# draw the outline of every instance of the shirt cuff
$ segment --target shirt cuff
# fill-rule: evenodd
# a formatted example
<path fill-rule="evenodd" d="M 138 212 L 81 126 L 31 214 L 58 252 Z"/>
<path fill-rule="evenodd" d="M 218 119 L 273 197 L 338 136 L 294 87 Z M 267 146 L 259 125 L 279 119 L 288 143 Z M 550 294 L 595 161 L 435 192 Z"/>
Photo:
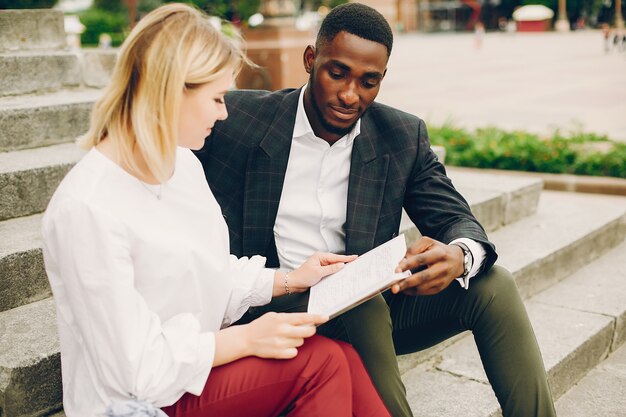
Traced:
<path fill-rule="evenodd" d="M 260 275 L 255 286 L 256 288 L 257 297 L 255 297 L 255 302 L 250 306 L 260 306 L 268 304 L 272 299 L 272 295 L 273 291 L 275 271 L 274 269 L 264 268 L 260 273 Z"/>
<path fill-rule="evenodd" d="M 480 270 L 482 266 L 486 256 L 486 251 L 481 244 L 471 239 L 467 238 L 460 238 L 453 240 L 450 244 L 456 243 L 456 242 L 465 244 L 471 252 L 473 258 L 473 262 L 472 267 L 470 271 L 466 277 L 460 277 L 456 279 L 462 287 L 467 290 L 469 287 L 469 282 L 470 278 L 474 277 Z"/>
<path fill-rule="evenodd" d="M 185 391 L 197 396 L 201 394 L 205 386 L 213 364 L 216 349 L 215 334 L 211 332 L 199 334 L 198 355 L 199 360 L 198 363 L 198 372 L 195 377 L 191 380 L 185 388 Z"/>

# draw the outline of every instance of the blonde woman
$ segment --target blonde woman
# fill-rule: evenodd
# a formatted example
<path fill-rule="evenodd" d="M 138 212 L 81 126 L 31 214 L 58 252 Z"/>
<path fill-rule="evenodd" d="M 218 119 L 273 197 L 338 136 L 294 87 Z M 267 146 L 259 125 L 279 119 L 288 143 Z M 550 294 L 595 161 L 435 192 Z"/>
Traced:
<path fill-rule="evenodd" d="M 328 318 L 306 314 L 267 314 L 246 325 L 228 327 L 251 306 L 261 305 L 285 293 L 303 291 L 354 258 L 324 253 L 316 254 L 289 274 L 264 268 L 264 258 L 238 259 L 229 255 L 228 231 L 221 212 L 205 180 L 200 164 L 190 149 L 200 149 L 216 121 L 228 117 L 223 99 L 243 59 L 241 51 L 212 27 L 205 16 L 189 6 L 171 4 L 157 9 L 141 20 L 123 45 L 109 86 L 95 106 L 90 130 L 81 142 L 90 151 L 66 176 L 51 200 L 43 220 L 44 260 L 56 303 L 61 352 L 65 410 L 67 417 L 91 417 L 108 415 L 231 416 L 389 416 L 353 348 L 315 335 L 315 326 Z"/>

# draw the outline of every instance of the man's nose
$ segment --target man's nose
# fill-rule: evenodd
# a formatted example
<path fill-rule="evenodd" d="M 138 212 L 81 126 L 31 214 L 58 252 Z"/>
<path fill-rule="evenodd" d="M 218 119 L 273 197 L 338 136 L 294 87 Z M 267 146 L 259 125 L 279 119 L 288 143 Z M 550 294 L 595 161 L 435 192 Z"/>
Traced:
<path fill-rule="evenodd" d="M 356 83 L 352 81 L 347 82 L 339 92 L 338 96 L 343 105 L 347 107 L 353 107 L 358 104 L 358 93 Z"/>

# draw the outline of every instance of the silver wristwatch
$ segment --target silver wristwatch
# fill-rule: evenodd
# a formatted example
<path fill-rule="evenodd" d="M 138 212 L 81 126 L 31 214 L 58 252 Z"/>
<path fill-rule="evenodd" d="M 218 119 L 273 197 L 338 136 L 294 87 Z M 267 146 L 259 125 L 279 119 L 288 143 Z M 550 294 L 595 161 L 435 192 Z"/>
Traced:
<path fill-rule="evenodd" d="M 458 242 L 451 243 L 461 248 L 464 256 L 463 261 L 463 265 L 464 269 L 463 273 L 459 278 L 463 279 L 467 277 L 473 265 L 473 256 L 467 245 L 464 244 L 464 243 Z"/>

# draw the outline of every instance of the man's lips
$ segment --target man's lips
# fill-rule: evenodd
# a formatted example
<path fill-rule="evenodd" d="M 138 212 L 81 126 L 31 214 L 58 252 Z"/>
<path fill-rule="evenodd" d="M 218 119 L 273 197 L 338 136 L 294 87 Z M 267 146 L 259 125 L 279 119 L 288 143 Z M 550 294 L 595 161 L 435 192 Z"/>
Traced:
<path fill-rule="evenodd" d="M 352 119 L 358 114 L 358 110 L 356 109 L 347 109 L 343 107 L 335 106 L 330 105 L 332 106 L 329 106 L 335 118 L 342 120 L 348 120 Z"/>

